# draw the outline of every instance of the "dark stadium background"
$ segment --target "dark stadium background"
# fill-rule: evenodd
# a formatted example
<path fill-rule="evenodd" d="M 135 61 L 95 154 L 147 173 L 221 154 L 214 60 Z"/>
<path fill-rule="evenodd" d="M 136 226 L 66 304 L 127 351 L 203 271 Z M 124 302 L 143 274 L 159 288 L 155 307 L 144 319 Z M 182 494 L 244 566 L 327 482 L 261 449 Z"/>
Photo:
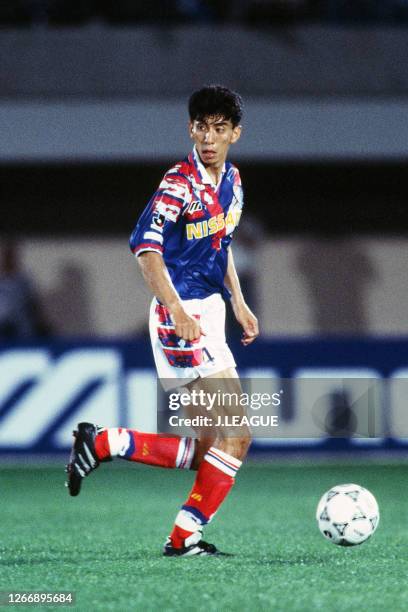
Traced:
<path fill-rule="evenodd" d="M 329 162 L 323 160 L 319 162 L 293 162 L 261 163 L 241 162 L 239 166 L 245 188 L 246 201 L 251 208 L 251 213 L 260 218 L 269 232 L 283 234 L 310 234 L 345 235 L 356 234 L 405 235 L 408 229 L 408 209 L 407 205 L 408 176 L 406 163 L 400 160 L 394 161 L 355 162 L 349 161 Z M 4 232 L 11 236 L 26 235 L 115 235 L 126 232 L 132 226 L 163 174 L 163 163 L 131 163 L 96 164 L 92 163 L 2 165 L 0 172 L 2 199 L 7 203 L 3 215 Z"/>
<path fill-rule="evenodd" d="M 407 501 L 402 493 L 406 486 L 408 343 L 408 206 L 408 2 L 404 0 L 174 0 L 147 3 L 137 0 L 3 0 L 0 5 L 0 482 L 1 497 L 0 590 L 75 591 L 79 610 L 167 609 L 172 610 L 401 610 L 406 608 Z M 228 323 L 228 332 L 243 375 L 284 377 L 292 389 L 281 415 L 284 426 L 293 426 L 296 436 L 257 441 L 230 497 L 209 529 L 209 538 L 237 555 L 232 561 L 170 567 L 160 556 L 160 542 L 192 480 L 190 475 L 113 462 L 91 477 L 79 499 L 68 499 L 62 483 L 71 430 L 77 420 L 103 420 L 103 424 L 156 428 L 156 389 L 146 325 L 149 297 L 126 245 L 131 229 L 166 169 L 190 150 L 186 129 L 188 94 L 205 83 L 222 83 L 242 93 L 245 104 L 243 137 L 229 155 L 240 169 L 245 191 L 245 210 L 236 240 L 244 288 L 260 319 L 261 339 L 248 350 L 240 348 L 237 326 Z M 313 513 L 323 491 L 340 482 L 356 482 L 371 489 L 380 504 L 381 526 L 368 544 L 348 550 L 328 545 L 317 531 Z M 303 438 L 296 426 L 309 401 L 306 396 L 294 404 L 294 390 L 312 370 L 317 377 L 333 376 L 325 406 L 331 420 L 315 439 Z M 375 416 L 375 433 L 353 429 L 354 376 L 379 387 L 379 396 L 367 407 Z M 29 285 L 29 331 L 4 318 L 7 275 L 10 264 L 23 294 Z"/>

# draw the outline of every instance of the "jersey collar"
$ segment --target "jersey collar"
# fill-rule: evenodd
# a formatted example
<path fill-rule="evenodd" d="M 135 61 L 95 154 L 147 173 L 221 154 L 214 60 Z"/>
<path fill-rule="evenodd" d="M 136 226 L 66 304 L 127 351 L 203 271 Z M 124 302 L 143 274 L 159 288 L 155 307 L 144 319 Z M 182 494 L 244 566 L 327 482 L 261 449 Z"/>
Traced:
<path fill-rule="evenodd" d="M 195 166 L 199 174 L 202 183 L 210 185 L 214 190 L 218 189 L 221 183 L 223 178 L 226 171 L 226 164 L 224 163 L 221 174 L 218 184 L 215 184 L 207 171 L 200 158 L 195 146 L 194 147 L 192 153 L 192 159 Z"/>

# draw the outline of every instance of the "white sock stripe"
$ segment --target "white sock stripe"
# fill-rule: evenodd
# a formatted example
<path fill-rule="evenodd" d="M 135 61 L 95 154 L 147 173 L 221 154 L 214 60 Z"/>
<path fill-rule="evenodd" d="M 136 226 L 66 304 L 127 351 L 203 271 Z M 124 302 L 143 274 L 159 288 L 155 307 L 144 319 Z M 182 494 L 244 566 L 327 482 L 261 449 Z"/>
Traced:
<path fill-rule="evenodd" d="M 225 473 L 230 476 L 235 477 L 238 470 L 242 463 L 241 461 L 222 451 L 213 447 L 209 448 L 204 458 L 206 461 Z"/>
<path fill-rule="evenodd" d="M 195 448 L 195 440 L 189 437 L 184 437 L 180 439 L 178 451 L 176 459 L 176 467 L 183 469 L 190 469 L 191 465 L 194 454 Z"/>
<path fill-rule="evenodd" d="M 228 475 L 234 478 L 235 478 L 236 473 L 236 469 L 232 469 L 217 458 L 207 453 L 204 457 L 204 460 L 211 464 L 218 469 Z"/>
<path fill-rule="evenodd" d="M 212 453 L 220 458 L 224 460 L 225 463 L 231 467 L 236 467 L 234 468 L 238 469 L 241 467 L 242 463 L 243 462 L 234 457 L 219 449 L 214 447 L 209 447 L 211 448 L 207 451 Z"/>
<path fill-rule="evenodd" d="M 201 525 L 198 521 L 196 517 L 189 512 L 185 510 L 180 510 L 177 515 L 175 521 L 175 525 L 185 530 L 193 533 L 200 529 L 201 531 Z"/>
<path fill-rule="evenodd" d="M 191 442 L 191 438 L 186 438 L 185 445 L 185 450 L 181 464 L 181 466 L 179 467 L 185 468 L 188 457 L 190 452 Z"/>
<path fill-rule="evenodd" d="M 184 464 L 184 469 L 190 469 L 194 455 L 195 451 L 195 446 L 196 442 L 194 438 L 190 438 L 187 440 L 189 440 L 186 458 Z"/>
<path fill-rule="evenodd" d="M 175 464 L 177 468 L 183 467 L 181 465 L 181 464 L 186 451 L 186 442 L 189 438 L 181 437 L 180 440 Z"/>
<path fill-rule="evenodd" d="M 108 431 L 108 440 L 110 455 L 113 456 L 117 455 L 119 451 L 119 429 L 117 428 L 108 428 L 107 433 Z"/>
<path fill-rule="evenodd" d="M 125 429 L 119 428 L 108 428 L 108 441 L 110 453 L 111 456 L 123 456 L 126 451 L 129 447 L 130 443 L 130 436 L 129 432 Z"/>

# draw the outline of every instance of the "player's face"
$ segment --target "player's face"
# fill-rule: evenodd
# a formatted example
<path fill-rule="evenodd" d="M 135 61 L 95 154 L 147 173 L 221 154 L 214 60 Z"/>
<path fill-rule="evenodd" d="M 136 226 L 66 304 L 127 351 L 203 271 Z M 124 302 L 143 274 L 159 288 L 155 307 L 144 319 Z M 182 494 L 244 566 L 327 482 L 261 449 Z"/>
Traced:
<path fill-rule="evenodd" d="M 239 139 L 241 132 L 241 126 L 234 127 L 231 121 L 227 120 L 222 117 L 207 117 L 202 120 L 195 120 L 189 123 L 190 135 L 195 144 L 197 150 L 204 166 L 220 167 L 224 164 L 230 145 L 234 143 Z"/>

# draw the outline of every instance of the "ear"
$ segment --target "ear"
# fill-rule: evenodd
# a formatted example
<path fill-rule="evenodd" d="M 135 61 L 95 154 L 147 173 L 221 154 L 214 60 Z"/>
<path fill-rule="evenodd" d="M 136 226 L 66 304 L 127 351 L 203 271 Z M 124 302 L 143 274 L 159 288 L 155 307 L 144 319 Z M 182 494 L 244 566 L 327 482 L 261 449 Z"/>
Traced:
<path fill-rule="evenodd" d="M 189 121 L 188 124 L 188 130 L 190 138 L 193 139 L 193 122 Z"/>
<path fill-rule="evenodd" d="M 232 144 L 238 141 L 241 135 L 242 130 L 242 126 L 240 125 L 236 126 L 233 129 L 231 140 L 231 144 Z"/>

